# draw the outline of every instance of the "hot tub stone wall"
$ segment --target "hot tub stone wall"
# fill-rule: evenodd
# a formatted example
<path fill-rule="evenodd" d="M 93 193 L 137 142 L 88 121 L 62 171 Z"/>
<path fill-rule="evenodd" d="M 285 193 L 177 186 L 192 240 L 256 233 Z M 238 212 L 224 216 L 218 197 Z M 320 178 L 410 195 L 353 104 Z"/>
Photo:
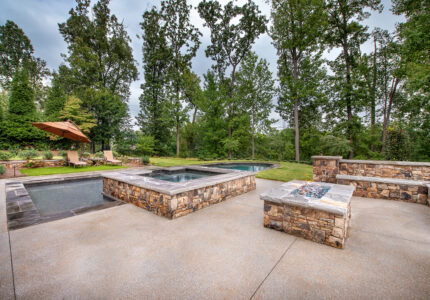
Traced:
<path fill-rule="evenodd" d="M 316 242 L 338 248 L 343 248 L 348 234 L 349 222 L 351 216 L 350 209 L 348 205 L 348 214 L 344 216 L 331 213 L 311 208 L 307 208 L 271 202 L 264 200 L 264 226 L 281 231 Z"/>
<path fill-rule="evenodd" d="M 143 208 L 156 214 L 171 219 L 177 218 L 210 205 L 215 204 L 233 197 L 250 191 L 256 189 L 255 176 L 253 175 L 222 183 L 172 195 L 170 195 L 136 186 L 116 180 L 108 178 L 103 178 L 103 188 L 104 194 L 137 206 Z"/>

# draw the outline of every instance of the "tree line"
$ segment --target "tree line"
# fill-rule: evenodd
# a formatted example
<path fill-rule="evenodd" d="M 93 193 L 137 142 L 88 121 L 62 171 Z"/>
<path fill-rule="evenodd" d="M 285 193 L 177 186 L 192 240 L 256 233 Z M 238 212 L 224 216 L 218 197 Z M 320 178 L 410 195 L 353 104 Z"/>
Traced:
<path fill-rule="evenodd" d="M 195 8 L 183 0 L 164 0 L 143 13 L 141 27 L 142 55 L 140 110 L 135 125 L 129 116 L 128 105 L 131 83 L 138 79 L 138 68 L 130 46 L 131 40 L 124 25 L 109 9 L 109 0 L 100 0 L 91 7 L 89 0 L 76 0 L 76 7 L 70 10 L 68 19 L 59 25 L 59 31 L 68 45 L 68 53 L 62 54 L 64 61 L 56 71 L 47 70 L 45 61 L 35 57 L 30 40 L 14 22 L 8 21 L 0 27 L 0 77 L 2 90 L 0 108 L 0 147 L 30 146 L 69 147 L 68 141 L 51 138 L 48 144 L 45 135 L 27 125 L 34 120 L 54 121 L 71 119 L 77 123 L 92 140 L 92 151 L 113 147 L 122 154 L 171 155 L 209 159 L 224 158 L 241 158 L 307 161 L 312 155 L 323 154 L 365 159 L 430 160 L 430 51 L 429 5 L 426 1 L 406 0 L 393 0 L 393 14 L 405 16 L 405 22 L 397 25 L 394 33 L 377 27 L 372 32 L 363 24 L 370 11 L 382 12 L 381 0 L 298 0 L 268 1 L 271 9 L 270 18 L 262 14 L 257 5 L 250 0 L 239 6 L 232 1 L 224 5 L 212 0 L 202 0 Z M 193 70 L 192 61 L 201 45 L 202 29 L 191 24 L 190 15 L 193 9 L 197 11 L 210 35 L 210 43 L 205 50 L 206 58 L 213 64 L 201 78 Z M 277 53 L 277 74 L 271 74 L 267 60 L 258 57 L 252 48 L 256 40 L 267 32 Z M 280 131 L 270 116 L 274 109 L 288 126 Z M 336 48 L 340 54 L 333 60 L 326 59 L 323 54 Z M 373 47 L 370 53 L 363 52 L 362 47 L 365 42 Z M 44 85 L 48 77 L 52 84 Z"/>

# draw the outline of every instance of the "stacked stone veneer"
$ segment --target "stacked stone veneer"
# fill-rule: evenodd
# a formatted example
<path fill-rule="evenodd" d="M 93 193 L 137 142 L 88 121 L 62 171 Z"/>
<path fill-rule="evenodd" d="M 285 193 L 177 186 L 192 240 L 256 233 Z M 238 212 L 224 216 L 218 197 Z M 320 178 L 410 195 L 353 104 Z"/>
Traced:
<path fill-rule="evenodd" d="M 349 222 L 351 215 L 350 205 L 348 205 L 348 213 L 345 215 L 335 214 L 311 208 L 307 208 L 285 204 L 276 203 L 268 201 L 264 201 L 264 226 L 281 231 L 316 242 L 339 248 L 343 248 L 348 234 Z"/>
<path fill-rule="evenodd" d="M 39 164 L 46 167 L 51 167 L 64 166 L 66 162 L 62 159 L 57 159 L 55 160 L 30 160 L 36 164 Z M 23 160 L 21 161 L 0 161 L 0 165 L 5 165 L 6 168 L 11 169 L 15 167 L 16 168 L 25 168 L 25 167 L 28 162 L 29 161 Z"/>
<path fill-rule="evenodd" d="M 356 188 L 353 196 L 397 200 L 430 205 L 430 163 L 422 162 L 412 162 L 353 160 L 348 160 L 335 156 L 313 156 L 313 171 L 314 181 L 326 182 L 344 184 L 353 184 Z"/>
<path fill-rule="evenodd" d="M 250 191 L 256 189 L 255 175 L 252 175 L 192 190 L 171 195 L 140 187 L 117 180 L 103 177 L 103 190 L 105 195 L 130 203 L 164 217 L 171 219 L 177 218 L 183 216 L 200 209 L 226 200 L 230 198 Z"/>

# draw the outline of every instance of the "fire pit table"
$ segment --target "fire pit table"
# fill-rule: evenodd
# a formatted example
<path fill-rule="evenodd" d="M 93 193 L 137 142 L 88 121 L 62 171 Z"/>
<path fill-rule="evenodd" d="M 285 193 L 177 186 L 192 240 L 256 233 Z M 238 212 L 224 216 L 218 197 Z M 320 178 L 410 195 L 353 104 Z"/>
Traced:
<path fill-rule="evenodd" d="M 351 185 L 344 185 L 316 182 L 297 181 L 295 180 L 284 184 L 260 195 L 260 199 L 264 201 L 264 226 L 281 231 L 310 240 L 338 248 L 343 248 L 347 237 L 348 229 L 351 215 L 350 202 L 355 187 Z"/>

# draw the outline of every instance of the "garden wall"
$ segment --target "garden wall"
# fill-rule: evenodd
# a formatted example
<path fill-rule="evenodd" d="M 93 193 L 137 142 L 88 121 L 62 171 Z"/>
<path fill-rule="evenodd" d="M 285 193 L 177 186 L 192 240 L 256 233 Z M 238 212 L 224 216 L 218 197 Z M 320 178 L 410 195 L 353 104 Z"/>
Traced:
<path fill-rule="evenodd" d="M 46 167 L 51 167 L 64 166 L 66 162 L 62 159 L 57 159 L 55 160 L 30 160 L 35 163 L 34 164 Z M 0 165 L 5 165 L 7 169 L 13 169 L 14 167 L 18 169 L 23 168 L 25 168 L 28 161 L 24 160 L 19 160 L 21 161 L 0 161 Z"/>
<path fill-rule="evenodd" d="M 430 194 L 430 162 L 385 161 L 363 160 L 353 160 L 343 159 L 337 156 L 313 156 L 313 181 L 346 184 L 353 184 L 356 188 L 353 196 L 406 201 L 416 203 L 429 204 Z"/>

